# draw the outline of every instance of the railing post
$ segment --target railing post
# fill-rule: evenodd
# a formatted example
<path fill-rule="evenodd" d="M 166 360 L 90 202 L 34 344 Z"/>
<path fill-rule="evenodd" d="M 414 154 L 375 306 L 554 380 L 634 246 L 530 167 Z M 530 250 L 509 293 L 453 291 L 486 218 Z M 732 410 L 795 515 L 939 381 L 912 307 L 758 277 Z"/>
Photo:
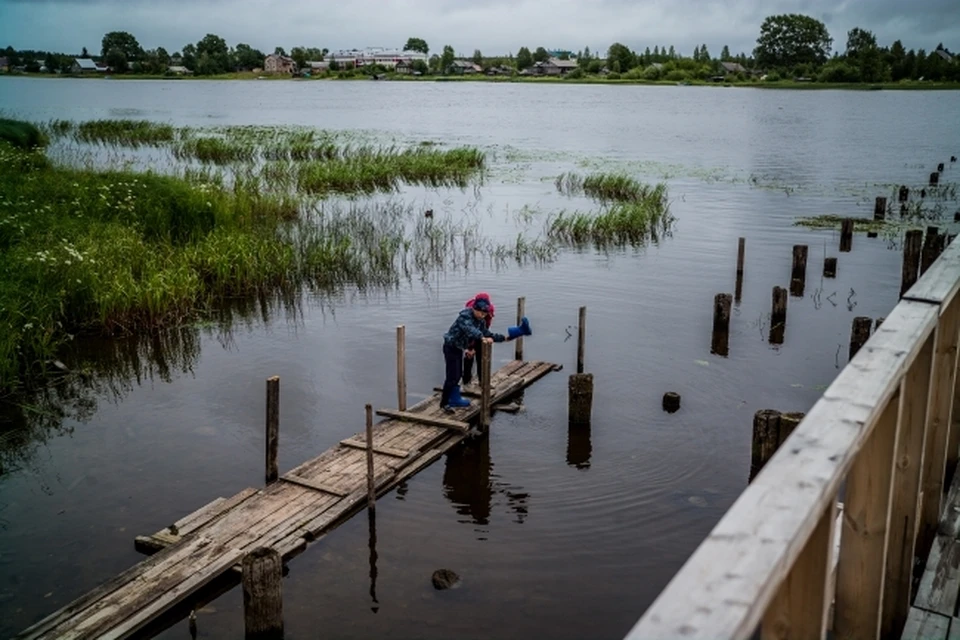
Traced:
<path fill-rule="evenodd" d="M 888 638 L 899 637 L 908 614 L 910 606 L 919 494 L 925 444 L 925 432 L 935 333 L 929 336 L 901 382 L 898 424 L 899 435 L 895 457 L 894 485 L 890 511 L 890 526 L 881 622 L 881 637 Z"/>
<path fill-rule="evenodd" d="M 836 637 L 851 640 L 877 640 L 880 626 L 880 605 L 884 587 L 884 570 L 886 559 L 890 508 L 899 411 L 899 395 L 894 395 L 888 403 L 873 431 L 857 456 L 847 477 L 840 541 L 840 551 L 837 572 L 834 622 L 833 631 Z"/>
<path fill-rule="evenodd" d="M 761 639 L 804 638 L 823 638 L 826 630 L 831 595 L 828 585 L 832 566 L 833 538 L 836 516 L 836 497 L 832 497 L 820 518 L 817 525 L 767 609 L 761 624 Z"/>

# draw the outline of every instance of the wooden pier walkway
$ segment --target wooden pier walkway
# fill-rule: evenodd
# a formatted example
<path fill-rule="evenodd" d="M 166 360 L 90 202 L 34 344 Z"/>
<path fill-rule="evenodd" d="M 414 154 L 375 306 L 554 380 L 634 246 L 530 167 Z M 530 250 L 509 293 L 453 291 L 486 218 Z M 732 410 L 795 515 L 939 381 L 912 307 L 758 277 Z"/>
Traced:
<path fill-rule="evenodd" d="M 366 505 L 367 491 L 366 439 L 363 431 L 281 476 L 263 489 L 248 488 L 227 499 L 219 498 L 153 535 L 136 537 L 137 549 L 155 554 L 22 632 L 17 639 L 110 639 L 131 637 L 155 619 L 230 570 L 239 571 L 241 559 L 258 546 L 276 549 L 285 560 L 293 557 Z M 383 494 L 436 460 L 466 436 L 472 420 L 480 416 L 480 401 L 447 415 L 439 406 L 439 393 L 403 411 L 381 410 L 376 413 L 389 417 L 373 427 L 374 475 L 377 495 Z M 490 396 L 494 407 L 558 367 L 550 363 L 513 360 L 490 377 Z M 478 387 L 465 387 L 465 395 L 479 395 Z"/>

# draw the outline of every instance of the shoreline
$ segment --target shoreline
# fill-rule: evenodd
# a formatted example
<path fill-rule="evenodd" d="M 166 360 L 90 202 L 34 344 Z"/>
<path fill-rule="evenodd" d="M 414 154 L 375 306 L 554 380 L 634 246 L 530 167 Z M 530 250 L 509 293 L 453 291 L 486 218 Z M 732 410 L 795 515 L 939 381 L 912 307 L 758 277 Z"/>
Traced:
<path fill-rule="evenodd" d="M 48 79 L 119 80 L 123 81 L 138 80 L 194 81 L 201 80 L 224 81 L 288 81 L 295 82 L 340 81 L 417 82 L 454 82 L 539 84 L 669 86 L 740 88 L 806 90 L 841 90 L 864 91 L 890 90 L 895 91 L 928 91 L 960 90 L 960 82 L 914 82 L 854 83 L 829 83 L 784 81 L 768 82 L 714 82 L 701 80 L 677 81 L 590 77 L 575 78 L 518 76 L 514 77 L 476 75 L 466 76 L 428 76 L 416 77 L 398 74 L 389 74 L 384 78 L 376 80 L 371 76 L 362 75 L 346 78 L 331 76 L 310 77 L 306 78 L 283 75 L 254 74 L 250 71 L 209 76 L 176 76 L 135 74 L 109 75 L 62 75 L 35 73 L 0 74 L 0 78 L 11 77 Z"/>

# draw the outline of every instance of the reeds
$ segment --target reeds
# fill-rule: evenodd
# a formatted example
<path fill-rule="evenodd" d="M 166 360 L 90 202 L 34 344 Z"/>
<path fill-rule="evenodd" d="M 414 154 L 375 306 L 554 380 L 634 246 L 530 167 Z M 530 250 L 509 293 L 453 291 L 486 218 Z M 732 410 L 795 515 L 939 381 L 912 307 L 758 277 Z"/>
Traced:
<path fill-rule="evenodd" d="M 48 137 L 36 125 L 26 122 L 0 118 L 0 140 L 8 143 L 13 147 L 26 150 L 44 146 L 48 143 Z"/>
<path fill-rule="evenodd" d="M 649 190 L 642 200 L 617 203 L 595 214 L 577 212 L 571 213 L 562 213 L 548 222 L 547 236 L 553 240 L 577 245 L 591 242 L 597 245 L 619 245 L 628 244 L 636 246 L 659 238 L 659 234 L 669 230 L 672 220 L 666 198 L 666 186 L 661 184 Z"/>
<path fill-rule="evenodd" d="M 584 177 L 573 172 L 562 174 L 556 178 L 555 183 L 557 190 L 564 195 L 577 195 L 584 194 L 596 199 L 602 203 L 613 202 L 637 202 L 647 200 L 651 195 L 652 188 L 624 174 L 612 173 L 598 173 Z"/>
<path fill-rule="evenodd" d="M 74 131 L 74 135 L 77 140 L 83 142 L 135 147 L 157 145 L 172 142 L 175 138 L 175 130 L 172 125 L 143 120 L 97 120 L 83 122 L 77 125 Z"/>

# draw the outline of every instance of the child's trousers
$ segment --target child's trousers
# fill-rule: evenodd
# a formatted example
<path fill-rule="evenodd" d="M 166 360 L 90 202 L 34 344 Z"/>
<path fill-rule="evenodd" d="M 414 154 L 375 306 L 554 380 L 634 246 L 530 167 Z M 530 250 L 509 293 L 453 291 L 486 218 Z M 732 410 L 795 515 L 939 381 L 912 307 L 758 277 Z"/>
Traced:
<path fill-rule="evenodd" d="M 442 391 L 441 400 L 441 407 L 446 407 L 449 403 L 451 393 L 454 388 L 459 385 L 463 372 L 463 350 L 456 347 L 445 342 L 443 346 L 443 352 L 445 360 L 445 379 Z"/>

